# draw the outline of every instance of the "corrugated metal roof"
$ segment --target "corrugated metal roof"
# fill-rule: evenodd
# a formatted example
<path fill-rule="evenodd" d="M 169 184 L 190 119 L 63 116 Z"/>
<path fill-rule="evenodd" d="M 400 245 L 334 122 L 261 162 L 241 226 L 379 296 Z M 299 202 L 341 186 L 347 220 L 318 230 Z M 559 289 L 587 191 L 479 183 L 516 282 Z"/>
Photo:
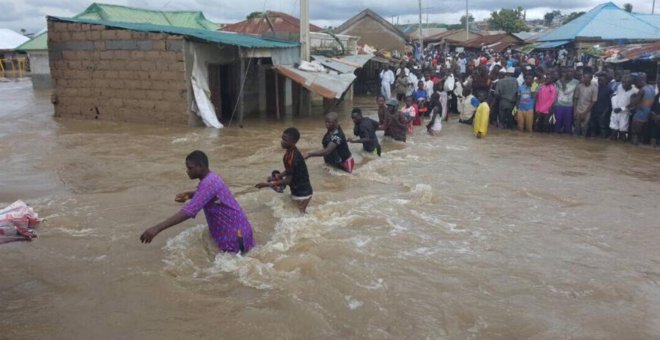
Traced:
<path fill-rule="evenodd" d="M 252 34 L 261 35 L 269 32 L 278 33 L 300 33 L 300 20 L 297 18 L 282 12 L 270 11 L 266 11 L 264 16 L 257 17 L 232 24 L 225 25 L 221 30 L 232 32 L 247 34 Z M 309 26 L 311 32 L 320 32 L 324 29 L 310 23 Z"/>
<path fill-rule="evenodd" d="M 631 14 L 609 2 L 597 6 L 588 12 L 566 24 L 561 26 L 553 31 L 538 38 L 538 42 L 560 40 L 573 40 L 577 37 L 595 37 L 604 40 L 656 40 L 660 38 L 660 26 L 653 22 L 654 18 L 644 20 L 638 15 Z"/>
<path fill-rule="evenodd" d="M 299 46 L 299 43 L 267 39 L 255 36 L 199 29 L 194 29 L 182 27 L 156 25 L 141 23 L 116 22 L 112 21 L 72 18 L 54 17 L 50 16 L 47 18 L 60 21 L 102 25 L 119 28 L 138 31 L 164 33 L 179 35 L 190 37 L 205 41 L 249 48 L 291 48 Z"/>
<path fill-rule="evenodd" d="M 642 44 L 637 44 L 609 47 L 604 54 L 609 55 L 604 61 L 615 63 L 623 62 L 631 60 L 655 60 L 660 59 L 660 42 L 654 42 L 656 43 Z"/>
<path fill-rule="evenodd" d="M 557 40 L 559 41 L 541 42 L 537 44 L 536 43 L 535 49 L 549 49 L 561 46 L 570 43 L 570 40 Z"/>
<path fill-rule="evenodd" d="M 319 95 L 325 98 L 333 98 L 340 99 L 343 94 L 350 86 L 356 78 L 355 74 L 349 73 L 336 75 L 319 72 L 310 72 L 299 70 L 292 66 L 278 65 L 273 67 L 278 73 L 292 80 L 301 85 L 310 91 Z"/>
<path fill-rule="evenodd" d="M 183 27 L 196 29 L 217 30 L 218 25 L 206 19 L 202 12 L 198 11 L 158 11 L 115 5 L 93 3 L 85 11 L 73 17 L 80 19 L 103 20 L 119 22 L 146 23 L 155 25 Z"/>
<path fill-rule="evenodd" d="M 29 38 L 21 34 L 9 29 L 0 29 L 0 50 L 14 50 L 18 46 L 24 43 L 29 40 Z"/>
<path fill-rule="evenodd" d="M 353 73 L 357 69 L 363 67 L 368 61 L 374 57 L 373 55 L 355 55 L 340 57 L 331 58 L 323 56 L 317 55 L 312 55 L 313 59 L 318 62 L 325 67 L 336 71 L 339 73 Z"/>
<path fill-rule="evenodd" d="M 23 51 L 29 51 L 46 50 L 48 49 L 47 42 L 48 35 L 46 30 L 16 48 L 16 50 Z"/>
<path fill-rule="evenodd" d="M 497 43 L 505 43 L 509 45 L 521 44 L 524 41 L 512 34 L 502 33 L 503 34 L 487 35 L 483 36 L 472 39 L 467 41 L 463 43 L 463 46 L 473 48 L 480 48 L 484 46 L 491 45 Z"/>

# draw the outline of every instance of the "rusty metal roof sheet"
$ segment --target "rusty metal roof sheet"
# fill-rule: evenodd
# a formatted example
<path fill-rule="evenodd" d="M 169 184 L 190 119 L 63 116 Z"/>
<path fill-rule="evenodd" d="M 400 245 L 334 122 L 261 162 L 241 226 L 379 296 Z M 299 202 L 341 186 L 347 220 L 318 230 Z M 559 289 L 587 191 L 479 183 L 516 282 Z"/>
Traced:
<path fill-rule="evenodd" d="M 310 91 L 319 95 L 325 98 L 333 98 L 340 99 L 341 97 L 352 84 L 356 77 L 353 73 L 336 74 L 332 74 L 321 72 L 311 72 L 299 70 L 293 66 L 283 65 L 278 65 L 273 67 L 278 73 L 301 85 Z"/>

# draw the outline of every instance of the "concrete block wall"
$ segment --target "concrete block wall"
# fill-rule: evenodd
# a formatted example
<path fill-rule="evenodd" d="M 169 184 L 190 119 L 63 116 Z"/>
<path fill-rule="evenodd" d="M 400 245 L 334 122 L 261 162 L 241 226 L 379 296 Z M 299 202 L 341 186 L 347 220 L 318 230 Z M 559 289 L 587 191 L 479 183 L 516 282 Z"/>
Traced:
<path fill-rule="evenodd" d="M 60 117 L 157 124 L 188 124 L 189 110 L 183 49 L 183 37 L 161 33 L 154 33 L 117 29 L 100 25 L 61 22 L 49 19 L 48 25 L 49 35 L 49 53 L 51 72 L 57 100 L 55 107 L 55 115 Z"/>

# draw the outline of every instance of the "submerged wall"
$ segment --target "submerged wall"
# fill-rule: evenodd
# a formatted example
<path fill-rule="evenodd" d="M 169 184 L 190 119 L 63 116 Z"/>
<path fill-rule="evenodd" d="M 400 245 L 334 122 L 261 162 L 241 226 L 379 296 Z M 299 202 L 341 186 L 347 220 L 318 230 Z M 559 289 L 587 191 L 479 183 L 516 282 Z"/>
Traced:
<path fill-rule="evenodd" d="M 69 118 L 164 124 L 188 124 L 189 110 L 183 49 L 184 38 L 180 36 L 157 33 L 152 33 L 110 28 L 103 25 L 94 25 L 48 20 L 49 38 L 49 51 L 51 74 L 57 100 L 55 111 L 56 116 Z"/>
<path fill-rule="evenodd" d="M 28 55 L 30 59 L 30 66 L 31 70 L 30 75 L 32 83 L 34 89 L 52 89 L 52 82 L 50 72 L 48 51 L 29 51 Z"/>

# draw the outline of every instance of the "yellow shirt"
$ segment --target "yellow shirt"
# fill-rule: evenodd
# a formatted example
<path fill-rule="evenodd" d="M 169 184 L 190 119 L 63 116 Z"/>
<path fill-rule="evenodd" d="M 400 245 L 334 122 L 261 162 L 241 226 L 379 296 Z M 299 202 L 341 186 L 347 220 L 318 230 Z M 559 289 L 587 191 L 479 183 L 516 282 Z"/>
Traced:
<path fill-rule="evenodd" d="M 481 137 L 485 137 L 487 133 L 489 122 L 489 118 L 490 110 L 489 106 L 486 102 L 482 102 L 477 108 L 473 124 L 475 136 L 480 135 Z"/>

